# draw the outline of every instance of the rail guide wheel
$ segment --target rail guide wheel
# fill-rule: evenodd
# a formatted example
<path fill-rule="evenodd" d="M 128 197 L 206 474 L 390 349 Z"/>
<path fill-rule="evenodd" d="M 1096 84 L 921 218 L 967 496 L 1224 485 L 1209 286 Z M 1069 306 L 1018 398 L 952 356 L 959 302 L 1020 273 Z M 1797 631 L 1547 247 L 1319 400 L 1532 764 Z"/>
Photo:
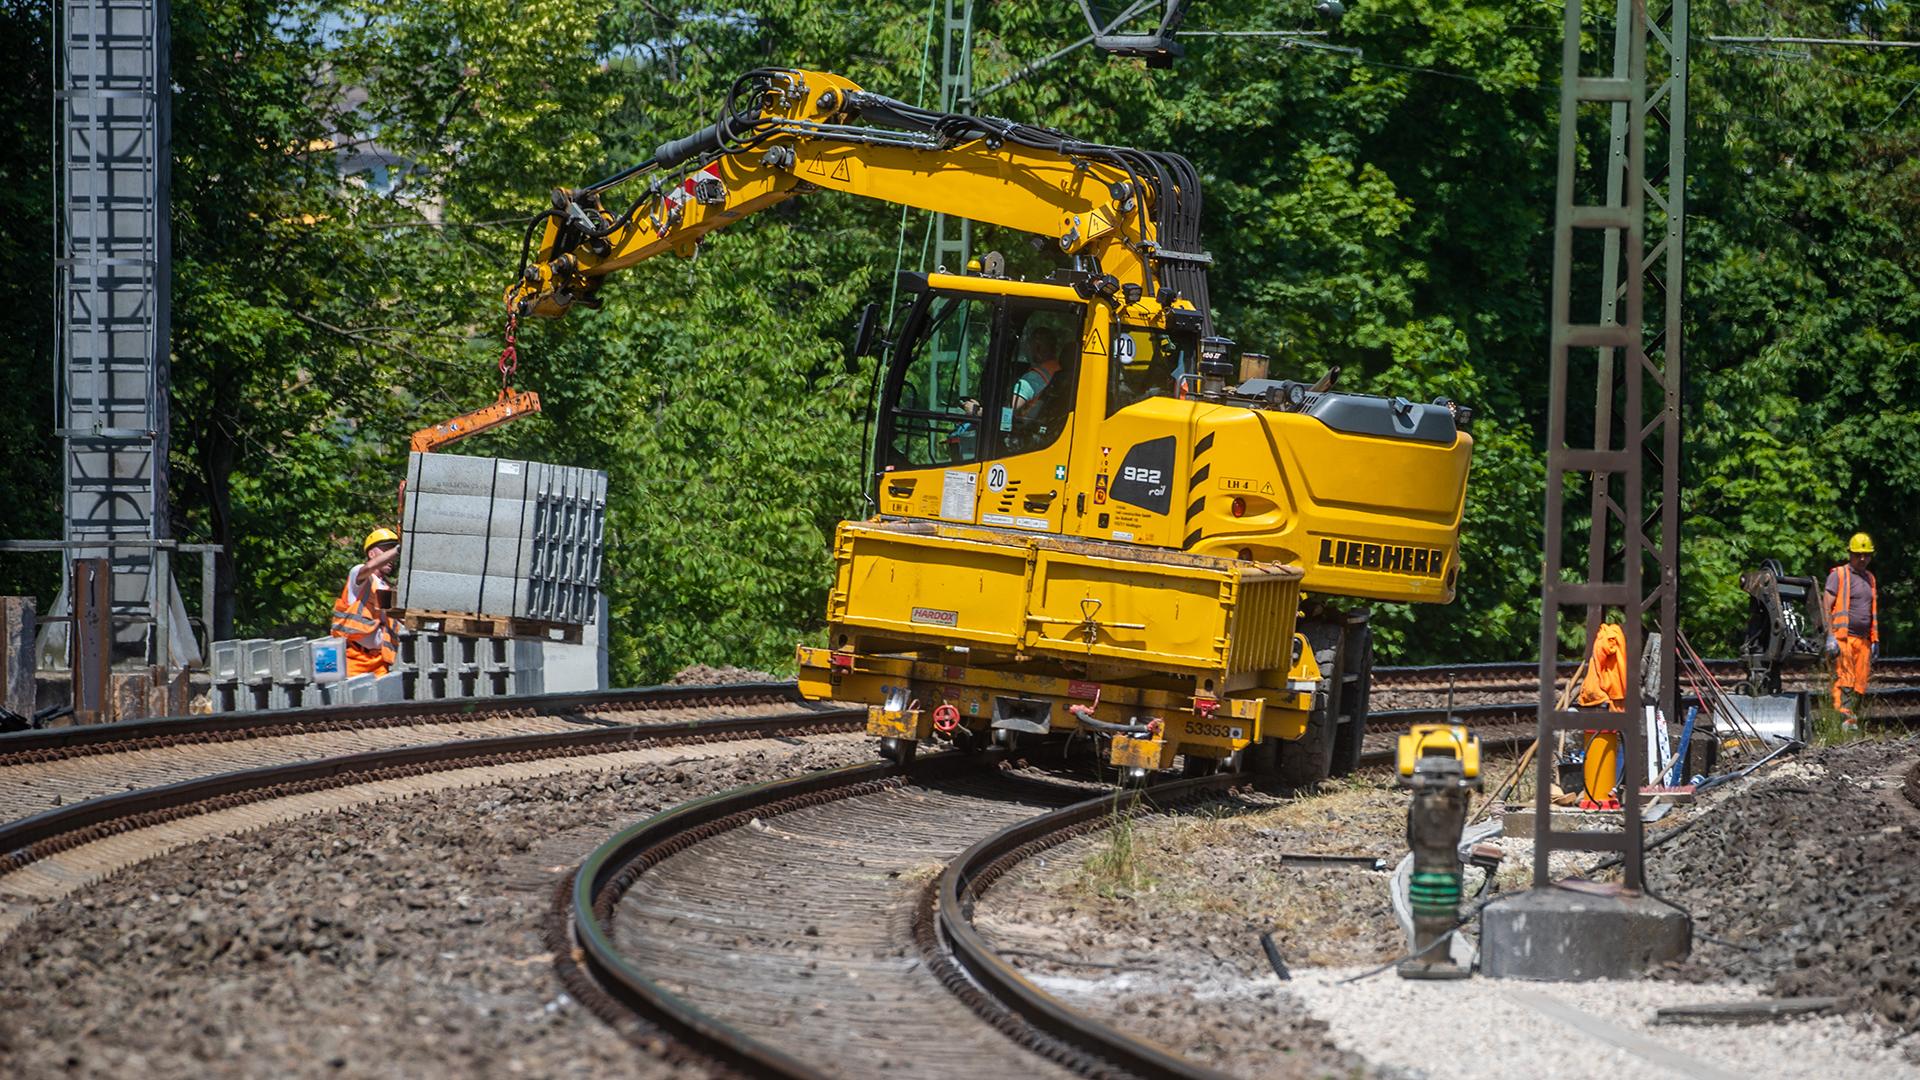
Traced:
<path fill-rule="evenodd" d="M 918 744 L 917 740 L 888 737 L 880 740 L 879 751 L 881 757 L 903 768 L 910 765 L 914 760 Z"/>

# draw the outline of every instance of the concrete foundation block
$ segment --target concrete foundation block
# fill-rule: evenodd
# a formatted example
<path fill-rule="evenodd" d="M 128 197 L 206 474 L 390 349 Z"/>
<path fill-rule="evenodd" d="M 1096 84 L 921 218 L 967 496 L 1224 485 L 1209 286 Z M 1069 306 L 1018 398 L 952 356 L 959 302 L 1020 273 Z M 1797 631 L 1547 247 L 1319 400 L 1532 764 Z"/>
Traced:
<path fill-rule="evenodd" d="M 237 681 L 243 678 L 244 650 L 244 642 L 239 640 L 225 640 L 213 642 L 212 675 L 216 681 Z"/>
<path fill-rule="evenodd" d="M 296 683 L 282 682 L 274 684 L 270 705 L 274 709 L 307 708 L 315 702 L 310 701 L 312 684 L 301 682 Z"/>
<path fill-rule="evenodd" d="M 370 703 L 374 701 L 376 676 L 365 674 L 347 677 L 333 687 L 331 694 L 333 704 L 355 704 Z"/>
<path fill-rule="evenodd" d="M 274 675 L 276 643 L 268 639 L 247 639 L 242 642 L 242 662 L 241 679 L 251 682 L 270 681 Z"/>
<path fill-rule="evenodd" d="M 308 682 L 313 678 L 312 659 L 308 639 L 295 638 L 278 640 L 274 643 L 272 676 L 276 682 Z"/>
<path fill-rule="evenodd" d="M 1599 895 L 1557 887 L 1532 889 L 1492 903 L 1481 912 L 1481 971 L 1489 977 L 1545 981 L 1578 981 L 1636 977 L 1656 965 L 1685 958 L 1691 947 L 1691 923 L 1681 911 L 1644 895 L 1623 893 Z"/>
<path fill-rule="evenodd" d="M 220 713 L 237 711 L 240 707 L 240 687 L 238 683 L 227 682 L 223 683 L 214 683 L 210 688 L 210 704 L 213 712 Z"/>
<path fill-rule="evenodd" d="M 381 703 L 395 703 L 405 701 L 405 673 L 391 671 L 386 674 L 373 677 L 370 701 Z"/>

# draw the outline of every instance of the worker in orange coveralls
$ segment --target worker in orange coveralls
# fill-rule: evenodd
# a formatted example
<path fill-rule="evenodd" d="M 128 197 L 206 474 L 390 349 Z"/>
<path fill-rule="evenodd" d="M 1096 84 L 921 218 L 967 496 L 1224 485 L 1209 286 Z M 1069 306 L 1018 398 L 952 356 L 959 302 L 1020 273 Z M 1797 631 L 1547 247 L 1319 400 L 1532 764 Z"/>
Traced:
<path fill-rule="evenodd" d="M 1849 561 L 1835 567 L 1828 575 L 1825 587 L 1829 626 L 1825 653 L 1835 661 L 1834 706 L 1842 715 L 1844 729 L 1857 728 L 1855 709 L 1866 694 L 1872 661 L 1877 660 L 1879 648 L 1877 613 L 1877 582 L 1868 567 L 1875 549 L 1869 535 L 1856 532 L 1849 541 Z"/>
<path fill-rule="evenodd" d="M 1593 708 L 1604 704 L 1612 711 L 1624 711 L 1626 696 L 1626 640 L 1623 629 L 1619 624 L 1605 623 L 1597 632 L 1587 672 L 1576 702 L 1582 707 Z"/>
<path fill-rule="evenodd" d="M 382 527 L 370 532 L 363 543 L 364 561 L 353 568 L 334 606 L 330 635 L 346 639 L 346 675 L 386 674 L 396 659 L 394 623 L 387 611 L 387 585 L 383 577 L 398 558 L 401 537 L 392 530 Z"/>

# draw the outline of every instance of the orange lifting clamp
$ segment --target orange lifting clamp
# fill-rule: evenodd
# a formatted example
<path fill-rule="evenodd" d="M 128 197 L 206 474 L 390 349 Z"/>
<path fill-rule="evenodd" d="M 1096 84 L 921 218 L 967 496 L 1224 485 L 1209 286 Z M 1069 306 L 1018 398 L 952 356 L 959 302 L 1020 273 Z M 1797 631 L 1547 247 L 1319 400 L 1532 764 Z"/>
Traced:
<path fill-rule="evenodd" d="M 416 431 L 411 435 L 410 450 L 416 453 L 432 452 L 467 437 L 510 422 L 522 416 L 539 412 L 542 406 L 538 394 L 532 391 L 518 391 L 509 387 L 502 389 L 494 403 Z"/>

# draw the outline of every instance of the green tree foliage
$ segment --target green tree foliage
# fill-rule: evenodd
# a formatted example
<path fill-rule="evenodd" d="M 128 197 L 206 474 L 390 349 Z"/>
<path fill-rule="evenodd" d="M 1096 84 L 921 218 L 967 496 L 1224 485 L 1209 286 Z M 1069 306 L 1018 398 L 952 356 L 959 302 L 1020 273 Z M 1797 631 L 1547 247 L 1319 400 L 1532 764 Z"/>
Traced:
<path fill-rule="evenodd" d="M 391 5 L 362 0 L 175 0 L 175 474 L 180 532 L 233 545 L 223 594 L 238 632 L 320 623 L 366 527 L 389 517 L 408 430 L 491 400 L 500 341 L 499 294 L 520 264 L 524 223 L 554 185 L 576 186 L 648 157 L 656 144 L 710 122 L 739 73 L 766 64 L 824 67 L 892 96 L 933 104 L 939 66 L 938 5 L 887 0 L 861 5 L 606 1 L 551 9 L 487 0 Z M 1318 23 L 1307 6 L 1208 0 L 1193 6 L 1189 29 L 1327 29 L 1317 42 L 1190 37 L 1187 57 L 1167 71 L 1082 50 L 983 96 L 976 108 L 1100 140 L 1183 152 L 1203 171 L 1218 326 L 1301 377 L 1339 365 L 1344 387 L 1473 405 L 1476 452 L 1456 604 L 1379 610 L 1381 649 L 1403 662 L 1525 657 L 1537 636 L 1546 342 L 1560 32 L 1558 6 L 1514 0 L 1358 0 L 1337 24 Z M 1827 566 L 1856 526 L 1880 541 L 1888 647 L 1914 649 L 1920 614 L 1905 538 L 1916 533 L 1916 231 L 1920 56 L 1708 46 L 1706 33 L 1920 38 L 1912 3 L 1792 3 L 1695 10 L 1689 226 L 1686 627 L 1703 651 L 1725 652 L 1745 615 L 1737 571 L 1770 554 L 1807 573 Z M 926 215 L 824 194 L 799 198 L 714 236 L 695 259 L 657 259 L 609 285 L 606 309 L 522 329 L 520 384 L 541 391 L 547 411 L 471 448 L 609 470 L 615 679 L 644 683 L 697 660 L 778 668 L 821 623 L 835 521 L 860 514 L 860 442 L 871 361 L 848 373 L 840 350 L 862 301 L 888 301 L 895 262 L 920 265 Z M 58 461 L 48 434 L 51 320 L 43 244 L 25 227 L 0 235 L 0 257 L 24 299 L 0 332 L 0 362 L 24 390 L 0 403 L 12 534 L 52 532 Z M 11 139 L 0 196 L 16 221 L 48 221 L 44 0 L 8 2 Z M 976 4 L 975 85 L 985 90 L 1083 33 L 1075 10 L 1048 0 Z M 1044 260 L 1013 238 L 987 234 L 1022 266 Z M 1589 12 L 1591 33 L 1609 34 L 1609 10 Z"/>

